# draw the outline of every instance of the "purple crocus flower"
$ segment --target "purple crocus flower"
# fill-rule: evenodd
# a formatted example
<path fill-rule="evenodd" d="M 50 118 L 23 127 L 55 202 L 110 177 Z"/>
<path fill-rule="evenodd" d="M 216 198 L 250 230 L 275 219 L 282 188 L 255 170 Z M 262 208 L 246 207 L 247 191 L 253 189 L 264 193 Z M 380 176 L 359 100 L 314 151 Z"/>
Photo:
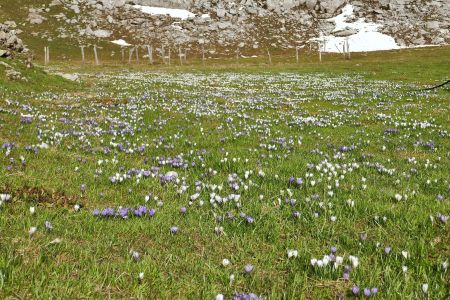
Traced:
<path fill-rule="evenodd" d="M 112 208 L 107 208 L 103 209 L 103 210 L 101 214 L 104 217 L 113 217 L 115 213 L 114 209 Z"/>
<path fill-rule="evenodd" d="M 371 296 L 371 290 L 368 288 L 364 288 L 364 292 L 363 292 L 365 297 L 367 298 Z"/>
<path fill-rule="evenodd" d="M 293 212 L 293 217 L 297 219 L 300 218 L 300 212 L 296 211 Z"/>
<path fill-rule="evenodd" d="M 344 272 L 343 275 L 343 279 L 344 281 L 348 281 L 350 278 L 350 273 L 348 272 Z"/>
<path fill-rule="evenodd" d="M 233 300 L 260 300 L 261 298 L 256 295 L 257 294 L 251 293 L 248 294 L 244 293 L 235 293 L 233 296 Z"/>
<path fill-rule="evenodd" d="M 147 213 L 147 208 L 144 206 L 140 206 L 134 210 L 134 215 L 137 217 L 141 217 Z"/>
<path fill-rule="evenodd" d="M 156 212 L 155 209 L 151 209 L 148 211 L 148 215 L 151 217 L 153 217 L 154 216 Z"/>
<path fill-rule="evenodd" d="M 290 177 L 288 182 L 290 187 L 292 185 L 295 183 L 295 178 L 294 177 Z"/>
<path fill-rule="evenodd" d="M 21 123 L 26 124 L 28 124 L 32 122 L 33 120 L 33 116 L 29 115 L 22 115 L 21 118 Z"/>
<path fill-rule="evenodd" d="M 121 208 L 118 210 L 118 214 L 124 219 L 128 217 L 128 212 L 129 212 L 128 208 Z"/>
<path fill-rule="evenodd" d="M 331 253 L 335 254 L 337 252 L 337 248 L 334 246 L 332 246 L 331 249 Z"/>
<path fill-rule="evenodd" d="M 385 247 L 384 251 L 387 256 L 391 251 L 392 250 L 391 247 L 387 246 L 388 247 Z"/>
<path fill-rule="evenodd" d="M 178 227 L 174 226 L 173 225 L 170 229 L 170 233 L 173 235 L 177 234 L 178 230 Z"/>
<path fill-rule="evenodd" d="M 181 206 L 180 211 L 181 214 L 185 214 L 187 212 L 187 208 L 186 207 L 182 207 Z"/>
<path fill-rule="evenodd" d="M 449 217 L 450 216 L 446 215 L 439 214 L 438 217 L 439 217 L 439 221 L 444 224 L 447 223 L 447 222 L 449 218 Z"/>
<path fill-rule="evenodd" d="M 378 288 L 374 287 L 372 288 L 371 289 L 371 293 L 374 297 L 378 292 Z"/>
<path fill-rule="evenodd" d="M 252 272 L 254 268 L 253 265 L 249 264 L 245 265 L 244 269 L 245 273 L 249 274 L 250 273 Z"/>
<path fill-rule="evenodd" d="M 99 216 L 100 213 L 98 209 L 94 209 L 93 211 L 93 215 L 96 217 Z"/>
<path fill-rule="evenodd" d="M 85 184 L 81 184 L 80 189 L 80 190 L 83 194 L 86 190 L 86 185 Z"/>
<path fill-rule="evenodd" d="M 353 295 L 356 296 L 359 294 L 359 287 L 357 286 L 353 286 L 352 291 Z"/>

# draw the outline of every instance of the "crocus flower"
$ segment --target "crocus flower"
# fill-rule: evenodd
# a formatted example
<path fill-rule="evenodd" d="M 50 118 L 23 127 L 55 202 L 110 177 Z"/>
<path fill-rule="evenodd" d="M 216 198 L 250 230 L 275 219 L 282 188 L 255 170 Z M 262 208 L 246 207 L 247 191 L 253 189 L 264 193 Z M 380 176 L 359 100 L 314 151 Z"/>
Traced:
<path fill-rule="evenodd" d="M 48 221 L 45 221 L 45 227 L 47 231 L 51 231 L 53 228 L 52 224 Z"/>
<path fill-rule="evenodd" d="M 31 227 L 29 230 L 29 236 L 32 237 L 35 233 L 37 231 L 37 227 Z"/>
<path fill-rule="evenodd" d="M 348 281 L 350 278 L 350 273 L 348 272 L 344 272 L 342 277 L 344 281 Z"/>
<path fill-rule="evenodd" d="M 227 259 L 225 257 L 222 261 L 222 265 L 225 267 L 227 267 L 230 263 L 231 262 Z"/>
<path fill-rule="evenodd" d="M 120 208 L 118 211 L 118 213 L 120 216 L 121 217 L 124 219 L 126 219 L 128 216 L 128 212 L 129 212 L 128 208 Z"/>
<path fill-rule="evenodd" d="M 244 269 L 245 273 L 249 274 L 250 273 L 252 272 L 254 268 L 253 265 L 249 264 L 245 265 Z"/>
<path fill-rule="evenodd" d="M 140 259 L 140 254 L 136 251 L 131 250 L 130 252 L 130 256 L 136 261 L 139 261 Z"/>
<path fill-rule="evenodd" d="M 178 230 L 178 227 L 174 226 L 173 225 L 170 229 L 170 233 L 174 235 L 177 234 Z"/>
<path fill-rule="evenodd" d="M 288 250 L 287 252 L 288 258 L 297 257 L 298 255 L 298 251 L 296 250 Z"/>
<path fill-rule="evenodd" d="M 151 209 L 148 211 L 148 215 L 151 217 L 153 217 L 154 216 L 156 212 L 155 209 Z"/>

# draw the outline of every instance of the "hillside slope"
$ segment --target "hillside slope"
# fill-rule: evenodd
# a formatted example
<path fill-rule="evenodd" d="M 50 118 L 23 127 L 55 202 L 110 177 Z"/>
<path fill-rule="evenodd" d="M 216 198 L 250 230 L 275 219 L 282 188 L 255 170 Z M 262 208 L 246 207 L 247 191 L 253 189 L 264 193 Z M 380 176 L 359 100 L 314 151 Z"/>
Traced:
<path fill-rule="evenodd" d="M 346 22 L 350 24 L 363 20 L 376 24 L 378 33 L 394 38 L 396 44 L 400 47 L 430 44 L 437 45 L 450 43 L 450 2 L 443 0 L 424 1 L 420 0 L 397 0 L 393 1 L 381 0 L 363 1 L 341 0 L 248 0 L 236 1 L 214 0 L 173 0 L 169 1 L 151 0 L 19 0 L 2 2 L 0 10 L 0 22 L 14 21 L 22 38 L 35 55 L 42 56 L 43 46 L 50 46 L 53 54 L 57 54 L 60 59 L 71 59 L 73 53 L 80 53 L 79 46 L 95 44 L 108 50 L 111 56 L 120 56 L 120 48 L 112 45 L 111 40 L 122 39 L 133 45 L 153 45 L 160 54 L 172 47 L 172 53 L 180 48 L 199 53 L 204 49 L 211 55 L 219 53 L 234 55 L 235 51 L 246 52 L 265 52 L 267 48 L 273 50 L 292 49 L 299 46 L 313 48 L 317 47 L 317 43 L 312 41 L 320 36 L 334 35 L 344 37 L 357 34 L 358 30 L 351 26 L 343 28 L 337 32 L 332 17 L 337 16 L 348 3 L 352 5 L 352 15 L 348 16 Z M 142 6 L 162 6 L 188 10 L 195 16 L 184 19 L 175 18 L 167 15 L 156 15 L 144 10 Z M 342 49 L 339 44 L 331 49 Z"/>

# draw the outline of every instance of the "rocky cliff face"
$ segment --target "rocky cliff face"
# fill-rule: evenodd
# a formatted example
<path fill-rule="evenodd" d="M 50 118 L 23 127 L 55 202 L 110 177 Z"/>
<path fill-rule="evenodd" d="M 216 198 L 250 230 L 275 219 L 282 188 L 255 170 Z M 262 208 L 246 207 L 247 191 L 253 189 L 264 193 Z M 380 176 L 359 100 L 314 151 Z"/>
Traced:
<path fill-rule="evenodd" d="M 207 43 L 209 49 L 220 48 L 225 49 L 247 48 L 251 49 L 266 48 L 290 48 L 304 44 L 321 33 L 328 34 L 334 29 L 334 24 L 327 19 L 340 13 L 342 7 L 347 4 L 352 4 L 354 8 L 354 19 L 363 18 L 381 25 L 381 31 L 394 37 L 400 45 L 442 44 L 450 42 L 450 0 L 371 0 L 365 1 L 343 0 L 161 0 L 48 0 L 49 4 L 38 9 L 30 7 L 29 22 L 36 24 L 49 21 L 53 18 L 57 18 L 61 25 L 58 29 L 59 37 L 70 37 L 82 40 L 93 38 L 103 38 L 108 39 L 124 37 L 132 44 L 161 44 L 180 45 L 198 49 Z M 195 13 L 195 17 L 181 20 L 167 16 L 146 14 L 135 8 L 134 5 L 158 6 L 185 9 Z M 78 17 L 71 17 L 64 13 L 56 15 L 52 12 L 54 6 L 63 6 Z"/>

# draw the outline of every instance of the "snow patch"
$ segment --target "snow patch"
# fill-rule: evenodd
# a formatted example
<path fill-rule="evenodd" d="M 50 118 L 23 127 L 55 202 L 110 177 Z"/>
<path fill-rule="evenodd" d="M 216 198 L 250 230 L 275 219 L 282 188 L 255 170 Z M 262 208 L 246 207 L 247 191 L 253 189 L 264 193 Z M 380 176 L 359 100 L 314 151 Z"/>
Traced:
<path fill-rule="evenodd" d="M 195 14 L 186 10 L 180 9 L 175 9 L 159 7 L 146 6 L 138 5 L 133 5 L 133 8 L 141 10 L 144 13 L 154 15 L 169 15 L 174 18 L 186 19 L 190 18 L 195 17 Z"/>
<path fill-rule="evenodd" d="M 329 19 L 329 21 L 334 22 L 336 26 L 332 33 L 347 31 L 351 33 L 356 32 L 347 36 L 336 36 L 332 34 L 327 36 L 321 36 L 312 40 L 319 41 L 323 52 L 328 52 L 337 53 L 341 52 L 345 41 L 348 40 L 350 52 L 363 52 L 387 50 L 400 49 L 400 47 L 391 36 L 378 32 L 379 29 L 382 25 L 365 21 L 364 18 L 359 19 L 354 22 L 347 22 L 348 18 L 353 17 L 353 6 L 348 3 L 343 9 L 341 14 L 333 18 Z"/>
<path fill-rule="evenodd" d="M 130 46 L 132 45 L 128 43 L 124 40 L 122 39 L 118 39 L 120 40 L 115 40 L 110 42 L 120 46 Z"/>

